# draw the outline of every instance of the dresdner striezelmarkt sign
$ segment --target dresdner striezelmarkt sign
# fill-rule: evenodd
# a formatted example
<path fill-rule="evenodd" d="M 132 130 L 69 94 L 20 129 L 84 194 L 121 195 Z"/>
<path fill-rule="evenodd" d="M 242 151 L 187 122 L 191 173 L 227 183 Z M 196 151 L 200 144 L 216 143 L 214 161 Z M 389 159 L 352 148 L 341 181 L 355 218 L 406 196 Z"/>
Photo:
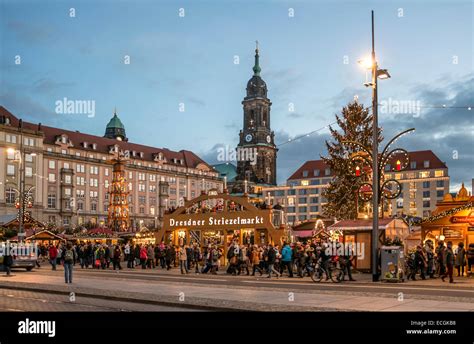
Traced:
<path fill-rule="evenodd" d="M 169 227 L 173 228 L 186 227 L 186 228 L 193 227 L 203 227 L 224 226 L 226 227 L 235 225 L 240 226 L 244 226 L 248 225 L 251 227 L 257 227 L 264 226 L 264 216 L 260 216 L 258 215 L 250 217 L 246 217 L 238 216 L 229 218 L 228 216 L 213 216 L 211 215 L 206 218 L 198 218 L 178 219 L 170 218 L 168 223 Z"/>

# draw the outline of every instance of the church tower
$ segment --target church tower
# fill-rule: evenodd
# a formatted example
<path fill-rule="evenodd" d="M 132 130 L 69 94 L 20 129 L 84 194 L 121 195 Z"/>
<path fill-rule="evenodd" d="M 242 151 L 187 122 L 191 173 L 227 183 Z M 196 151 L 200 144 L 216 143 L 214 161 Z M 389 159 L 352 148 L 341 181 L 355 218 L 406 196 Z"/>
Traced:
<path fill-rule="evenodd" d="M 246 96 L 242 102 L 244 115 L 243 118 L 243 128 L 239 134 L 240 138 L 237 148 L 237 181 L 246 181 L 252 184 L 259 184 L 276 185 L 276 161 L 277 149 L 274 142 L 274 133 L 271 129 L 270 122 L 270 114 L 271 102 L 267 95 L 267 86 L 260 75 L 261 69 L 259 63 L 259 52 L 258 43 L 255 52 L 255 63 L 253 70 L 254 74 L 248 82 L 246 90 Z"/>

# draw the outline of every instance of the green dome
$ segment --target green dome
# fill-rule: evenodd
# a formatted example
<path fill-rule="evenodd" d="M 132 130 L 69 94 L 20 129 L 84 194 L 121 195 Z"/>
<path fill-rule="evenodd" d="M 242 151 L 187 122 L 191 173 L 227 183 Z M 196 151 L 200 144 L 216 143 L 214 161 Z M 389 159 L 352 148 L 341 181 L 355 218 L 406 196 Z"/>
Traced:
<path fill-rule="evenodd" d="M 124 129 L 124 125 L 123 124 L 116 114 L 114 114 L 114 115 L 107 125 L 106 129 L 113 128 L 117 128 Z"/>
<path fill-rule="evenodd" d="M 110 138 L 112 139 L 127 140 L 125 130 L 125 128 L 123 124 L 117 115 L 114 111 L 114 115 L 109 122 L 106 127 L 106 129 L 104 137 Z"/>

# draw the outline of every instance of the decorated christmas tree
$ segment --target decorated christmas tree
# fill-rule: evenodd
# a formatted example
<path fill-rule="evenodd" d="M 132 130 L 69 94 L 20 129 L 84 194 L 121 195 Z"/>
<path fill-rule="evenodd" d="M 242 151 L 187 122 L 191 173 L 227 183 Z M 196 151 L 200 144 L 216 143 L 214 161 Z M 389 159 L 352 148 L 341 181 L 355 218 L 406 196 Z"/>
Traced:
<path fill-rule="evenodd" d="M 323 197 L 327 198 L 327 203 L 323 207 L 323 213 L 325 217 L 339 219 L 356 219 L 358 210 L 364 206 L 363 202 L 358 198 L 358 194 L 360 183 L 367 180 L 357 177 L 355 172 L 350 169 L 348 165 L 348 159 L 355 151 L 347 145 L 341 143 L 345 141 L 355 141 L 360 143 L 370 151 L 372 150 L 372 116 L 369 112 L 369 110 L 355 100 L 343 108 L 341 115 L 336 115 L 336 119 L 339 131 L 330 126 L 330 130 L 333 140 L 331 141 L 326 141 L 328 156 L 322 158 L 325 163 L 329 166 L 333 174 L 333 178 L 328 187 L 323 193 Z M 382 139 L 380 133 L 381 129 L 379 127 L 379 143 Z"/>

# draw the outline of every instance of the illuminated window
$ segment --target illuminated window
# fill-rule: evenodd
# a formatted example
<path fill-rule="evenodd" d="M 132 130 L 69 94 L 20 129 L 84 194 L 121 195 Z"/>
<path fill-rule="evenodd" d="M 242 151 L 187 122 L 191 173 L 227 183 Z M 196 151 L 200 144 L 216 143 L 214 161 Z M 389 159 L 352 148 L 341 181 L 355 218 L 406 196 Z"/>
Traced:
<path fill-rule="evenodd" d="M 443 177 L 444 175 L 444 171 L 442 170 L 436 170 L 435 173 L 435 177 Z"/>
<path fill-rule="evenodd" d="M 429 178 L 430 176 L 430 172 L 428 171 L 422 171 L 424 172 L 419 172 L 419 177 L 422 178 Z"/>
<path fill-rule="evenodd" d="M 398 180 L 402 179 L 402 173 L 396 173 L 395 175 L 395 179 Z"/>
<path fill-rule="evenodd" d="M 301 183 L 302 186 L 308 186 L 309 185 L 309 181 L 307 180 L 302 180 Z"/>

